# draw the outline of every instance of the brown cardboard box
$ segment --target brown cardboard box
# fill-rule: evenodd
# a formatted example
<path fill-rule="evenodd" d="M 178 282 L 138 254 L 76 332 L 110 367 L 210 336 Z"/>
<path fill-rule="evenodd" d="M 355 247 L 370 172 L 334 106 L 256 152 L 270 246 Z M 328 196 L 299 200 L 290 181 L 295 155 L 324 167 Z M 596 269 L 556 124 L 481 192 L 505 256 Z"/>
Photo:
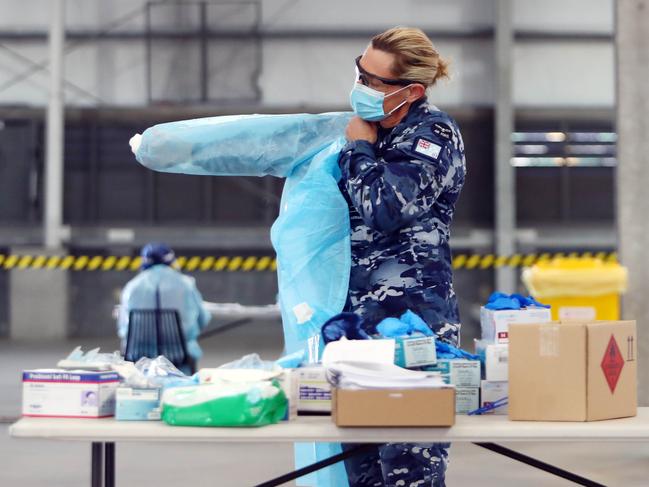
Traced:
<path fill-rule="evenodd" d="M 557 322 L 534 325 L 511 325 L 509 332 L 510 343 L 509 356 L 509 419 L 514 420 L 565 421 L 590 421 L 635 416 L 637 408 L 637 352 L 636 323 L 632 321 L 585 322 Z"/>
<path fill-rule="evenodd" d="M 375 426 L 379 427 L 438 426 L 452 426 L 455 422 L 455 390 L 452 386 L 442 388 L 394 389 L 368 389 L 360 390 L 334 389 L 332 408 L 333 420 L 337 426 Z"/>

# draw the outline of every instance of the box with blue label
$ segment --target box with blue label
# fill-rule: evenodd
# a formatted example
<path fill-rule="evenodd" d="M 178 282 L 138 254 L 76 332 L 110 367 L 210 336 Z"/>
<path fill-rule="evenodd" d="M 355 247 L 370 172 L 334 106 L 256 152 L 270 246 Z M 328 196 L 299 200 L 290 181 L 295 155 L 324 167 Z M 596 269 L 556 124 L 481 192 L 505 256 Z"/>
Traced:
<path fill-rule="evenodd" d="M 67 417 L 84 418 L 95 418 L 113 416 L 115 411 L 115 392 L 119 384 L 119 375 L 115 372 L 72 371 L 60 369 L 37 369 L 23 371 L 23 391 L 22 412 L 23 416 Z"/>
<path fill-rule="evenodd" d="M 126 421 L 130 420 L 137 421 L 141 421 L 160 420 L 160 408 L 161 390 L 156 388 L 152 389 L 121 387 L 116 390 L 116 399 L 115 420 Z"/>
<path fill-rule="evenodd" d="M 456 387 L 456 414 L 466 414 L 479 408 L 480 404 L 480 388 L 476 387 Z"/>
<path fill-rule="evenodd" d="M 481 365 L 480 361 L 463 359 L 439 359 L 436 365 L 423 367 L 427 371 L 435 371 L 440 372 L 444 381 L 457 387 L 462 387 L 479 388 L 481 380 Z"/>
<path fill-rule="evenodd" d="M 435 342 L 434 337 L 427 337 L 423 336 L 415 337 L 399 337 L 395 338 L 395 364 L 404 368 L 428 366 L 436 364 L 437 360 Z"/>
<path fill-rule="evenodd" d="M 332 409 L 332 388 L 327 380 L 325 368 L 315 366 L 295 369 L 297 384 L 297 409 L 298 413 L 321 413 L 330 414 Z"/>

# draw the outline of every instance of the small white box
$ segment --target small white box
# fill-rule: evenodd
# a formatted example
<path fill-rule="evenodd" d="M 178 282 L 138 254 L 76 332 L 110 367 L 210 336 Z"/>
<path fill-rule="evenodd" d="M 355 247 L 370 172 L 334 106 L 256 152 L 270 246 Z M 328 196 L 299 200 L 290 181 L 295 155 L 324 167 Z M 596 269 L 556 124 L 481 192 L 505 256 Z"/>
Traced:
<path fill-rule="evenodd" d="M 23 416 L 96 418 L 113 416 L 115 412 L 115 392 L 119 384 L 119 375 L 115 372 L 69 371 L 61 369 L 38 369 L 23 371 L 23 391 L 22 412 Z"/>
<path fill-rule="evenodd" d="M 487 381 L 508 381 L 508 367 L 509 345 L 505 344 L 487 344 L 485 351 L 485 377 Z"/>
<path fill-rule="evenodd" d="M 536 308 L 532 307 L 519 310 L 492 310 L 482 307 L 480 317 L 482 335 L 482 339 L 494 343 L 509 343 L 508 330 L 510 323 L 520 323 L 525 324 L 532 323 L 536 324 L 549 322 L 552 320 L 550 308 Z"/>
<path fill-rule="evenodd" d="M 484 407 L 504 398 L 508 397 L 508 381 L 482 381 L 481 388 L 481 394 L 480 407 Z M 505 405 L 488 412 L 484 414 L 508 415 L 508 406 Z"/>
<path fill-rule="evenodd" d="M 395 339 L 395 364 L 403 368 L 427 366 L 436 364 L 437 360 L 435 342 L 435 338 L 423 336 L 417 337 L 409 337 L 399 337 Z"/>
<path fill-rule="evenodd" d="M 307 367 L 295 369 L 298 390 L 297 407 L 298 412 L 331 413 L 332 407 L 332 388 L 326 378 L 326 369 L 323 367 Z"/>
<path fill-rule="evenodd" d="M 151 389 L 124 387 L 118 387 L 116 391 L 116 398 L 115 419 L 118 421 L 153 421 L 161 419 L 161 410 L 160 406 L 161 392 L 159 388 Z"/>
<path fill-rule="evenodd" d="M 480 387 L 456 387 L 456 414 L 466 414 L 471 411 L 478 409 L 480 404 Z"/>
<path fill-rule="evenodd" d="M 460 387 L 468 387 L 479 388 L 481 379 L 481 364 L 478 360 L 456 359 L 438 359 L 437 364 L 433 366 L 422 367 L 427 371 L 436 371 L 440 373 L 445 382 Z"/>

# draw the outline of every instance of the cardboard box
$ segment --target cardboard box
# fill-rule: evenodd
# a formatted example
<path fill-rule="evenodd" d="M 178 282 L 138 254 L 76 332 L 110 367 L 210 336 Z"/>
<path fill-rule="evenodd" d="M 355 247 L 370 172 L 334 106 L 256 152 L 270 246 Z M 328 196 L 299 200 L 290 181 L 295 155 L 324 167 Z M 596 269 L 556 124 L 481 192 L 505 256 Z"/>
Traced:
<path fill-rule="evenodd" d="M 337 426 L 398 427 L 435 426 L 452 426 L 455 422 L 455 389 L 451 386 L 442 388 L 400 389 L 371 389 L 357 390 L 335 389 L 333 396 L 333 420 Z"/>
<path fill-rule="evenodd" d="M 543 323 L 552 321 L 550 308 L 528 308 L 520 310 L 492 310 L 482 307 L 481 309 L 480 318 L 482 334 L 482 339 L 495 343 L 509 343 L 508 332 L 508 328 L 511 323 Z"/>
<path fill-rule="evenodd" d="M 297 380 L 297 409 L 298 413 L 306 412 L 309 413 L 331 413 L 332 407 L 332 388 L 326 378 L 326 371 L 324 367 L 307 367 L 295 369 Z"/>
<path fill-rule="evenodd" d="M 22 412 L 23 416 L 67 417 L 80 418 L 93 418 L 113 416 L 115 411 L 115 392 L 119 383 L 119 375 L 115 372 L 69 371 L 61 369 L 41 369 L 23 371 L 23 391 Z"/>
<path fill-rule="evenodd" d="M 480 407 L 484 407 L 492 404 L 495 402 L 508 396 L 508 386 L 510 384 L 506 381 L 490 381 L 486 380 L 481 383 L 481 391 Z M 508 415 L 508 404 L 483 414 Z"/>
<path fill-rule="evenodd" d="M 457 387 L 472 387 L 479 388 L 481 379 L 481 365 L 479 361 L 463 359 L 439 359 L 436 365 L 423 367 L 425 371 L 436 371 L 440 372 L 445 383 L 453 385 Z"/>
<path fill-rule="evenodd" d="M 123 387 L 117 387 L 115 396 L 116 400 L 115 413 L 115 419 L 121 421 L 127 421 L 131 420 L 138 421 L 149 421 L 161 419 L 161 412 L 160 405 L 161 393 L 160 389 L 150 389 Z"/>
<path fill-rule="evenodd" d="M 435 342 L 435 337 L 399 337 L 395 339 L 395 364 L 403 368 L 427 366 L 436 364 L 437 360 Z"/>
<path fill-rule="evenodd" d="M 636 323 L 632 321 L 607 321 L 601 322 L 579 323 L 570 322 L 529 325 L 510 325 L 509 374 L 509 418 L 514 420 L 565 421 L 590 421 L 635 416 L 637 409 L 637 350 Z"/>
<path fill-rule="evenodd" d="M 456 408 L 455 410 L 457 414 L 466 414 L 471 411 L 478 409 L 480 405 L 480 387 L 456 387 Z"/>

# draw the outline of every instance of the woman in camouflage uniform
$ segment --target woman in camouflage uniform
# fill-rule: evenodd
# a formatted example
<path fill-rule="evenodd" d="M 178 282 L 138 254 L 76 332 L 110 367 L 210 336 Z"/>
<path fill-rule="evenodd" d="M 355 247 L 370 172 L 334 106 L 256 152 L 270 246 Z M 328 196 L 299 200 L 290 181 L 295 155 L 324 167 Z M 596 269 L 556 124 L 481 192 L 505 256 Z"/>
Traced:
<path fill-rule="evenodd" d="M 407 310 L 411 310 L 423 318 L 440 340 L 458 344 L 460 323 L 457 303 L 452 284 L 451 254 L 449 244 L 450 228 L 455 206 L 465 179 L 465 162 L 463 142 L 457 125 L 451 117 L 429 103 L 426 93 L 439 79 L 448 77 L 448 64 L 439 55 L 426 35 L 420 29 L 394 28 L 374 37 L 363 55 L 356 59 L 357 79 L 351 95 L 351 103 L 357 115 L 350 122 L 346 131 L 348 143 L 342 151 L 339 161 L 342 177 L 339 186 L 349 205 L 351 224 L 352 264 L 349 293 L 346 309 L 362 316 L 365 324 L 370 328 L 386 317 L 397 317 Z M 398 444 L 377 445 L 375 451 L 345 461 L 351 487 L 380 486 L 444 486 L 448 444 Z"/>

